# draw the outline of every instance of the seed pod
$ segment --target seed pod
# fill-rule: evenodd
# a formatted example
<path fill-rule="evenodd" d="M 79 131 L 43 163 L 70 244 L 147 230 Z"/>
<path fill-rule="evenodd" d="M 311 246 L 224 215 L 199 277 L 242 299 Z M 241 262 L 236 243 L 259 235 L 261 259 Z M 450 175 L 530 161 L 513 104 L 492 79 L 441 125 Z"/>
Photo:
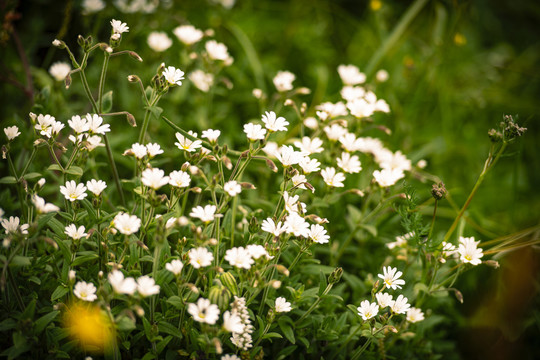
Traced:
<path fill-rule="evenodd" d="M 226 287 L 221 284 L 215 285 L 210 288 L 208 298 L 212 303 L 217 305 L 222 312 L 228 308 L 231 297 L 231 293 Z"/>
<path fill-rule="evenodd" d="M 238 286 L 236 280 L 233 275 L 230 272 L 226 272 L 219 275 L 218 278 L 225 287 L 230 290 L 230 291 L 233 295 L 238 296 L 239 292 L 238 291 Z"/>

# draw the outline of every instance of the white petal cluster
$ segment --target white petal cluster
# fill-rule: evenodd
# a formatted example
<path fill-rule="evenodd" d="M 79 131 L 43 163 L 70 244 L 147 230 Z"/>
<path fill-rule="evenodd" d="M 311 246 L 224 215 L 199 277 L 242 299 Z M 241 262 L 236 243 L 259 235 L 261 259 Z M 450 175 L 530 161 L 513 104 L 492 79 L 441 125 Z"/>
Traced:
<path fill-rule="evenodd" d="M 192 83 L 200 90 L 204 92 L 208 92 L 214 83 L 214 75 L 210 73 L 207 73 L 199 69 L 197 69 L 190 73 L 188 76 Z"/>
<path fill-rule="evenodd" d="M 165 32 L 155 32 L 155 31 L 150 33 L 147 39 L 148 46 L 153 50 L 156 52 L 162 52 L 166 50 L 172 45 L 172 41 Z"/>
<path fill-rule="evenodd" d="M 168 176 L 164 176 L 164 171 L 160 169 L 156 168 L 147 168 L 142 172 L 142 176 L 141 180 L 144 185 L 156 190 L 165 185 L 169 183 L 170 179 Z"/>
<path fill-rule="evenodd" d="M 408 299 L 402 295 L 399 295 L 396 300 L 391 303 L 390 307 L 392 312 L 396 314 L 402 314 L 406 313 L 409 309 L 410 308 L 410 304 L 408 303 Z"/>
<path fill-rule="evenodd" d="M 172 66 L 168 66 L 163 72 L 162 74 L 163 76 L 170 86 L 181 86 L 182 84 L 182 80 L 184 80 L 184 73 L 183 71 Z"/>
<path fill-rule="evenodd" d="M 10 141 L 14 139 L 21 134 L 17 126 L 12 126 L 4 128 L 4 132 L 6 136 Z"/>
<path fill-rule="evenodd" d="M 199 41 L 204 37 L 204 33 L 200 30 L 191 25 L 182 25 L 177 27 L 173 31 L 174 35 L 183 43 L 187 45 L 191 45 Z"/>
<path fill-rule="evenodd" d="M 69 73 L 71 71 L 71 67 L 69 63 L 65 62 L 54 62 L 49 69 L 49 72 L 53 78 L 57 81 L 63 81 Z"/>
<path fill-rule="evenodd" d="M 180 188 L 187 187 L 189 186 L 191 179 L 189 174 L 183 171 L 182 170 L 178 171 L 175 170 L 169 174 L 169 183 L 171 186 Z"/>
<path fill-rule="evenodd" d="M 189 214 L 191 217 L 198 218 L 202 221 L 206 223 L 213 221 L 214 219 L 217 208 L 215 205 L 206 205 L 205 207 L 199 206 L 196 207 L 192 209 L 191 213 Z"/>
<path fill-rule="evenodd" d="M 94 284 L 81 281 L 75 284 L 73 292 L 78 298 L 84 301 L 92 302 L 97 299 L 96 290 L 97 290 Z"/>
<path fill-rule="evenodd" d="M 326 169 L 321 170 L 321 177 L 322 175 L 324 181 L 328 186 L 333 187 L 344 187 L 343 181 L 345 181 L 345 176 L 342 172 L 337 172 L 335 168 L 331 167 L 324 168 Z"/>
<path fill-rule="evenodd" d="M 135 215 L 130 215 L 126 213 L 120 212 L 115 217 L 112 222 L 115 228 L 122 234 L 126 235 L 130 235 L 138 231 L 141 225 L 141 220 Z"/>
<path fill-rule="evenodd" d="M 129 32 L 129 28 L 126 23 L 123 23 L 119 20 L 112 19 L 110 23 L 111 23 L 113 33 L 116 34 L 121 34 L 125 32 Z"/>
<path fill-rule="evenodd" d="M 337 164 L 341 169 L 347 173 L 351 173 L 351 174 L 360 172 L 362 170 L 361 163 L 357 155 L 352 155 L 351 157 L 351 154 L 347 152 L 343 152 L 340 158 L 337 158 Z"/>
<path fill-rule="evenodd" d="M 60 210 L 60 208 L 55 205 L 50 203 L 46 203 L 44 199 L 43 199 L 36 194 L 32 196 L 32 201 L 36 208 L 38 212 L 38 213 L 42 213 L 55 212 Z"/>
<path fill-rule="evenodd" d="M 287 217 L 284 224 L 285 232 L 289 234 L 292 234 L 297 237 L 303 237 L 308 238 L 310 230 L 309 225 L 303 217 L 299 215 L 295 212 L 291 212 Z"/>
<path fill-rule="evenodd" d="M 277 313 L 284 312 L 289 312 L 292 310 L 291 303 L 287 301 L 286 300 L 284 297 L 277 297 L 275 301 L 275 310 Z"/>
<path fill-rule="evenodd" d="M 196 304 L 192 303 L 188 304 L 188 313 L 192 316 L 195 321 L 205 323 L 212 325 L 216 323 L 219 317 L 220 312 L 218 306 L 210 303 L 210 300 L 202 298 L 199 298 Z"/>
<path fill-rule="evenodd" d="M 326 229 L 322 226 L 318 224 L 312 224 L 310 228 L 309 234 L 309 238 L 311 239 L 315 242 L 321 244 L 328 243 L 330 237 L 327 233 Z"/>
<path fill-rule="evenodd" d="M 87 188 L 83 183 L 78 184 L 72 180 L 67 182 L 66 182 L 65 186 L 60 186 L 60 191 L 64 196 L 68 200 L 72 202 L 78 200 L 82 200 L 87 196 L 86 192 Z"/>
<path fill-rule="evenodd" d="M 292 84 L 296 77 L 294 74 L 288 71 L 279 71 L 273 79 L 274 86 L 275 86 L 278 91 L 278 92 L 282 92 L 289 91 L 293 89 L 293 85 Z"/>
<path fill-rule="evenodd" d="M 175 275 L 179 275 L 181 272 L 184 266 L 181 260 L 175 259 L 165 265 L 166 270 L 170 271 L 171 272 Z"/>
<path fill-rule="evenodd" d="M 241 185 L 236 181 L 232 180 L 225 183 L 223 189 L 229 196 L 233 197 L 241 193 L 242 189 Z"/>
<path fill-rule="evenodd" d="M 210 266 L 214 258 L 212 253 L 202 246 L 197 248 L 193 248 L 188 251 L 188 255 L 190 260 L 190 264 L 197 269 L 203 267 Z"/>
<path fill-rule="evenodd" d="M 145 275 L 146 276 L 142 276 L 137 279 L 137 292 L 143 297 L 147 297 L 152 295 L 159 294 L 160 290 L 160 286 L 155 284 L 155 280 Z"/>
<path fill-rule="evenodd" d="M 6 235 L 7 234 L 12 233 L 14 234 L 18 232 L 25 235 L 28 234 L 28 230 L 29 226 L 28 224 L 23 224 L 19 225 L 20 221 L 19 217 L 10 216 L 8 220 L 7 218 L 1 220 L 2 227 L 4 227 Z"/>
<path fill-rule="evenodd" d="M 376 304 L 378 303 L 371 303 L 367 300 L 365 300 L 361 302 L 360 307 L 357 307 L 358 314 L 361 316 L 364 321 L 368 320 L 372 318 L 378 314 L 379 309 L 379 305 Z"/>
<path fill-rule="evenodd" d="M 398 180 L 402 179 L 405 175 L 402 170 L 396 169 L 392 170 L 388 169 L 384 169 L 382 170 L 376 170 L 373 172 L 373 176 L 376 182 L 382 187 L 388 187 L 394 185 Z"/>
<path fill-rule="evenodd" d="M 252 141 L 261 140 L 265 139 L 266 130 L 262 126 L 258 124 L 249 123 L 244 125 L 244 132 L 245 132 L 248 139 Z"/>
<path fill-rule="evenodd" d="M 285 233 L 285 227 L 280 220 L 276 224 L 272 218 L 268 218 L 264 220 L 263 220 L 261 228 L 262 230 L 275 236 L 280 236 L 284 231 Z"/>
<path fill-rule="evenodd" d="M 338 71 L 339 75 L 342 81 L 345 85 L 355 85 L 364 83 L 366 80 L 366 76 L 364 73 L 360 72 L 359 68 L 353 65 L 338 65 Z"/>
<path fill-rule="evenodd" d="M 282 131 L 287 131 L 287 125 L 289 125 L 289 122 L 283 117 L 277 117 L 277 115 L 272 111 L 266 111 L 262 116 L 262 120 L 265 125 L 266 129 L 271 132 Z"/>
<path fill-rule="evenodd" d="M 400 278 L 403 273 L 402 272 L 397 270 L 397 268 L 392 268 L 389 266 L 385 267 L 383 267 L 383 274 L 378 274 L 378 277 L 382 279 L 387 288 L 390 288 L 395 290 L 397 288 L 401 289 L 405 282 L 404 280 Z"/>
<path fill-rule="evenodd" d="M 457 252 L 460 256 L 460 260 L 465 263 L 469 263 L 473 265 L 477 265 L 481 263 L 481 258 L 483 257 L 483 253 L 482 249 L 477 247 L 480 241 L 475 241 L 474 237 L 459 237 L 459 244 Z"/>
<path fill-rule="evenodd" d="M 320 138 L 316 137 L 312 138 L 305 136 L 300 140 L 302 141 L 296 141 L 295 140 L 294 145 L 299 148 L 301 152 L 305 155 L 310 155 L 316 153 L 320 153 L 324 151 L 324 150 L 323 146 L 322 148 L 323 142 Z"/>
<path fill-rule="evenodd" d="M 184 150 L 189 152 L 193 152 L 195 151 L 202 146 L 202 141 L 200 140 L 196 140 L 194 141 L 188 138 L 183 136 L 181 133 L 177 132 L 175 135 L 178 141 L 179 142 L 175 142 L 175 144 L 179 149 Z M 191 131 L 187 131 L 189 132 L 187 133 L 196 138 L 198 134 Z"/>
<path fill-rule="evenodd" d="M 137 284 L 134 278 L 131 277 L 125 278 L 123 273 L 118 270 L 113 270 L 108 276 L 108 280 L 111 285 L 115 293 L 122 294 L 133 295 L 137 289 Z"/>
<path fill-rule="evenodd" d="M 210 40 L 205 43 L 205 48 L 208 55 L 210 59 L 223 61 L 227 64 L 232 63 L 232 59 L 229 54 L 226 46 L 225 45 L 214 40 Z"/>
<path fill-rule="evenodd" d="M 393 300 L 391 295 L 387 293 L 378 292 L 375 296 L 378 304 L 381 307 L 379 308 L 384 308 L 392 305 Z"/>
<path fill-rule="evenodd" d="M 277 159 L 281 162 L 284 167 L 286 167 L 297 164 L 304 159 L 304 153 L 297 151 L 291 146 L 287 145 L 282 145 L 279 149 L 276 155 Z"/>
<path fill-rule="evenodd" d="M 250 252 L 246 249 L 242 247 L 235 247 L 227 250 L 224 258 L 228 261 L 230 265 L 238 268 L 249 269 L 254 262 L 253 258 L 251 256 Z"/>
<path fill-rule="evenodd" d="M 411 307 L 407 312 L 406 320 L 412 323 L 415 323 L 424 320 L 424 314 L 420 309 L 413 307 Z"/>
<path fill-rule="evenodd" d="M 74 240 L 78 240 L 82 238 L 87 238 L 89 234 L 85 233 L 85 228 L 86 227 L 82 226 L 77 227 L 75 224 L 71 224 L 67 226 L 66 225 L 64 233 Z"/>

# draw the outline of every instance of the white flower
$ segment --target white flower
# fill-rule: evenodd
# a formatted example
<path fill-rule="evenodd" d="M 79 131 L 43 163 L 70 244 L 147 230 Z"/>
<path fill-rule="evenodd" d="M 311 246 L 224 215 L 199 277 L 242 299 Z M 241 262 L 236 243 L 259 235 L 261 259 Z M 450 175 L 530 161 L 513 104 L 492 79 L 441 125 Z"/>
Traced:
<path fill-rule="evenodd" d="M 376 297 L 377 302 L 381 308 L 384 308 L 388 306 L 391 306 L 393 301 L 391 294 L 379 292 L 375 295 Z"/>
<path fill-rule="evenodd" d="M 304 155 L 310 155 L 316 153 L 320 153 L 324 151 L 323 145 L 323 141 L 317 137 L 312 138 L 305 136 L 300 140 L 302 141 L 296 141 L 295 140 L 294 145 L 299 148 Z"/>
<path fill-rule="evenodd" d="M 16 217 L 10 216 L 9 219 L 2 219 L 1 223 L 5 230 L 5 234 L 12 233 L 17 233 L 19 230 L 21 234 L 28 234 L 28 230 L 29 226 L 28 224 L 23 224 L 19 226 L 20 221 L 19 217 Z"/>
<path fill-rule="evenodd" d="M 231 266 L 234 266 L 239 268 L 250 269 L 254 261 L 251 256 L 248 250 L 242 247 L 235 247 L 227 250 L 224 259 L 228 261 Z"/>
<path fill-rule="evenodd" d="M 4 128 L 4 132 L 8 139 L 8 140 L 12 140 L 14 139 L 21 134 L 18 130 L 19 130 L 17 126 L 12 126 Z"/>
<path fill-rule="evenodd" d="M 162 32 L 155 32 L 155 31 L 150 33 L 147 39 L 148 46 L 153 50 L 157 52 L 162 52 L 168 49 L 172 44 L 172 40 L 168 37 L 166 33 Z"/>
<path fill-rule="evenodd" d="M 371 303 L 367 300 L 365 300 L 361 302 L 360 307 L 357 307 L 358 314 L 361 316 L 364 321 L 372 318 L 377 315 L 379 310 L 379 306 L 375 303 Z"/>
<path fill-rule="evenodd" d="M 319 123 L 317 119 L 313 117 L 306 117 L 303 122 L 304 126 L 305 126 L 310 129 L 314 130 L 318 129 L 319 125 Z"/>
<path fill-rule="evenodd" d="M 410 306 L 410 304 L 408 304 L 408 299 L 402 295 L 399 295 L 397 299 L 394 302 L 393 300 L 390 306 L 393 313 L 397 314 L 401 314 L 405 313 L 409 310 Z"/>
<path fill-rule="evenodd" d="M 42 213 L 55 212 L 60 210 L 60 208 L 55 205 L 50 203 L 46 203 L 44 199 L 35 194 L 35 195 L 32 196 L 32 201 L 36 207 L 38 213 Z"/>
<path fill-rule="evenodd" d="M 266 111 L 264 115 L 262 115 L 262 120 L 265 125 L 266 129 L 267 129 L 271 132 L 282 131 L 287 131 L 287 127 L 285 126 L 289 125 L 289 122 L 283 117 L 277 117 L 274 111 Z"/>
<path fill-rule="evenodd" d="M 164 175 L 164 171 L 160 169 L 156 168 L 150 168 L 152 169 L 146 168 L 142 173 L 142 178 L 141 180 L 144 185 L 156 190 L 165 185 L 169 183 L 169 177 Z"/>
<path fill-rule="evenodd" d="M 261 227 L 262 230 L 269 233 L 273 234 L 274 236 L 278 236 L 284 232 L 285 231 L 285 227 L 283 226 L 281 221 L 277 222 L 277 225 L 272 218 L 268 218 L 264 220 L 263 221 Z"/>
<path fill-rule="evenodd" d="M 212 253 L 202 246 L 198 248 L 194 248 L 189 250 L 188 255 L 190 259 L 190 263 L 193 267 L 197 269 L 203 267 L 210 266 L 214 258 Z"/>
<path fill-rule="evenodd" d="M 191 178 L 190 178 L 189 174 L 181 170 L 179 171 L 174 171 L 169 174 L 169 184 L 172 186 L 181 188 L 189 186 Z"/>
<path fill-rule="evenodd" d="M 74 115 L 69 121 L 68 119 L 68 125 L 74 130 L 76 134 L 80 134 L 88 131 L 89 130 L 89 126 L 86 118 L 82 118 L 78 115 Z"/>
<path fill-rule="evenodd" d="M 406 320 L 412 323 L 415 323 L 424 320 L 424 314 L 420 309 L 413 307 L 411 307 L 407 312 Z"/>
<path fill-rule="evenodd" d="M 241 333 L 244 329 L 244 325 L 241 318 L 238 314 L 229 312 L 230 311 L 226 311 L 223 315 L 223 327 L 226 331 L 236 333 Z"/>
<path fill-rule="evenodd" d="M 146 145 L 146 146 L 148 154 L 150 157 L 154 157 L 164 152 L 161 148 L 159 144 L 155 143 L 150 143 Z"/>
<path fill-rule="evenodd" d="M 246 134 L 248 139 L 252 141 L 261 140 L 265 139 L 266 129 L 262 128 L 262 126 L 258 124 L 249 123 L 244 125 L 244 131 Z"/>
<path fill-rule="evenodd" d="M 284 224 L 285 230 L 288 234 L 293 234 L 297 237 L 301 236 L 307 238 L 309 235 L 309 225 L 303 217 L 292 211 L 287 217 Z"/>
<path fill-rule="evenodd" d="M 266 250 L 262 245 L 253 244 L 246 246 L 246 249 L 251 257 L 256 260 L 263 256 L 264 256 L 269 260 L 273 258 L 273 256 L 270 256 Z"/>
<path fill-rule="evenodd" d="M 99 196 L 107 186 L 108 185 L 104 182 L 105 181 L 92 179 L 86 183 L 86 185 L 89 191 L 93 193 L 95 196 Z"/>
<path fill-rule="evenodd" d="M 146 276 L 142 276 L 137 279 L 137 290 L 140 295 L 144 297 L 150 296 L 155 294 L 159 294 L 160 290 L 160 286 L 155 284 L 155 283 L 154 279 L 149 277 L 149 276 L 144 275 Z"/>
<path fill-rule="evenodd" d="M 192 209 L 191 213 L 188 215 L 195 218 L 199 218 L 202 221 L 206 223 L 214 220 L 215 214 L 217 207 L 214 205 L 207 205 L 203 208 L 202 206 L 198 206 Z"/>
<path fill-rule="evenodd" d="M 161 73 L 169 84 L 170 85 L 174 85 L 181 86 L 182 84 L 182 80 L 184 80 L 184 73 L 183 71 L 172 66 L 169 66 Z"/>
<path fill-rule="evenodd" d="M 410 171 L 412 167 L 411 161 L 404 155 L 399 151 L 393 153 L 390 151 L 378 151 L 375 155 L 376 160 L 383 169 L 393 170 Z"/>
<path fill-rule="evenodd" d="M 442 245 L 441 258 L 439 259 L 441 263 L 445 263 L 446 261 L 446 259 L 445 258 L 455 253 L 456 252 L 456 248 L 453 244 L 443 241 L 441 245 Z"/>
<path fill-rule="evenodd" d="M 225 61 L 229 59 L 228 49 L 225 45 L 214 40 L 209 41 L 205 43 L 205 48 L 211 60 L 220 60 Z"/>
<path fill-rule="evenodd" d="M 80 299 L 84 301 L 92 302 L 97 299 L 97 295 L 95 294 L 97 289 L 96 288 L 92 283 L 88 283 L 81 281 L 75 284 L 73 292 Z"/>
<path fill-rule="evenodd" d="M 357 86 L 344 86 L 340 92 L 342 98 L 348 102 L 350 102 L 364 97 L 366 93 L 366 91 L 363 87 Z"/>
<path fill-rule="evenodd" d="M 104 8 L 105 8 L 105 3 L 101 0 L 84 0 L 82 4 L 83 12 L 85 15 L 93 13 L 100 11 Z"/>
<path fill-rule="evenodd" d="M 138 143 L 133 143 L 131 149 L 130 149 L 133 154 L 137 159 L 141 159 L 146 156 L 148 152 L 148 148 L 144 145 L 142 145 Z"/>
<path fill-rule="evenodd" d="M 299 195 L 292 196 L 291 197 L 287 191 L 284 191 L 283 196 L 284 203 L 286 211 L 290 213 L 291 212 L 298 212 L 298 205 Z"/>
<path fill-rule="evenodd" d="M 72 238 L 74 240 L 78 240 L 82 238 L 87 238 L 89 234 L 85 233 L 85 227 L 81 225 L 78 229 L 75 224 L 71 224 L 65 227 L 65 234 Z"/>
<path fill-rule="evenodd" d="M 209 299 L 199 298 L 196 304 L 192 303 L 188 304 L 188 311 L 195 321 L 200 322 L 206 323 L 211 325 L 215 324 L 219 317 L 220 312 L 218 306 L 210 303 Z"/>
<path fill-rule="evenodd" d="M 305 190 L 307 189 L 305 185 L 306 181 L 307 183 L 307 178 L 303 175 L 299 174 L 296 174 L 291 178 L 291 182 L 292 180 L 294 186 L 300 189 L 304 189 Z M 314 192 L 314 189 L 311 190 Z"/>
<path fill-rule="evenodd" d="M 204 92 L 208 92 L 210 88 L 214 83 L 214 75 L 210 73 L 206 73 L 203 71 L 198 69 L 192 72 L 188 75 L 189 78 L 196 87 L 200 90 Z"/>
<path fill-rule="evenodd" d="M 373 171 L 373 176 L 376 182 L 382 187 L 388 187 L 393 185 L 399 180 L 405 176 L 402 170 L 396 169 L 394 170 L 384 169 L 380 171 L 378 170 Z"/>
<path fill-rule="evenodd" d="M 339 75 L 344 84 L 349 85 L 354 85 L 364 83 L 366 80 L 366 76 L 364 73 L 360 72 L 359 68 L 353 65 L 338 65 L 338 71 Z"/>
<path fill-rule="evenodd" d="M 340 158 L 337 158 L 337 162 L 338 166 L 346 172 L 349 173 L 357 173 L 361 171 L 362 170 L 361 163 L 359 160 L 358 156 L 354 155 L 352 156 L 347 152 L 343 152 Z"/>
<path fill-rule="evenodd" d="M 176 27 L 173 31 L 174 35 L 182 42 L 187 45 L 191 45 L 199 41 L 203 38 L 204 33 L 200 30 L 191 25 L 183 25 Z"/>
<path fill-rule="evenodd" d="M 375 111 L 378 111 L 386 113 L 390 113 L 390 108 L 388 104 L 385 100 L 381 99 L 379 99 L 375 104 Z"/>
<path fill-rule="evenodd" d="M 301 160 L 298 164 L 302 169 L 305 174 L 308 174 L 314 172 L 319 171 L 321 163 L 316 159 L 310 159 L 310 158 L 306 156 Z"/>
<path fill-rule="evenodd" d="M 477 265 L 481 263 L 481 258 L 483 257 L 483 253 L 481 248 L 476 248 L 480 241 L 475 241 L 473 237 L 461 237 L 460 235 L 459 242 L 459 246 L 457 251 L 460 256 L 460 260 L 465 263 L 469 263 L 473 265 Z"/>
<path fill-rule="evenodd" d="M 51 135 L 57 135 L 65 126 L 64 124 L 58 121 L 54 121 L 50 127 Z"/>
<path fill-rule="evenodd" d="M 228 354 L 221 356 L 220 360 L 241 360 L 241 358 L 234 354 Z M 234 1 L 236 0 L 232 0 Z"/>
<path fill-rule="evenodd" d="M 86 192 L 87 188 L 82 183 L 78 184 L 77 185 L 75 181 L 71 180 L 71 181 L 66 182 L 65 186 L 60 186 L 60 192 L 64 195 L 66 199 L 71 201 L 72 202 L 76 200 L 80 200 L 83 199 L 87 196 Z"/>
<path fill-rule="evenodd" d="M 322 226 L 318 224 L 312 224 L 310 228 L 309 237 L 315 242 L 321 244 L 328 243 L 330 238 L 325 228 Z"/>
<path fill-rule="evenodd" d="M 352 115 L 358 118 L 363 118 L 368 117 L 372 115 L 376 109 L 375 104 L 370 103 L 365 100 L 365 98 L 361 98 L 359 99 L 355 99 L 347 103 L 347 107 Z"/>
<path fill-rule="evenodd" d="M 108 124 L 102 125 L 103 121 L 103 118 L 96 114 L 90 115 L 92 114 L 87 114 L 86 117 L 89 128 L 90 133 L 95 134 L 99 134 L 103 135 L 107 132 L 110 132 L 110 125 Z"/>
<path fill-rule="evenodd" d="M 120 294 L 124 294 L 133 295 L 137 288 L 137 284 L 134 278 L 130 277 L 128 278 L 124 278 L 124 274 L 118 270 L 113 270 L 108 276 L 108 280 L 111 285 L 116 293 Z"/>
<path fill-rule="evenodd" d="M 295 151 L 295 150 L 292 146 L 284 145 L 283 145 L 279 150 L 277 154 L 276 155 L 277 159 L 281 162 L 284 167 L 290 166 L 296 164 L 298 164 L 304 158 L 304 154 L 301 152 Z"/>
<path fill-rule="evenodd" d="M 110 23 L 111 23 L 112 29 L 114 34 L 121 34 L 125 32 L 129 32 L 129 28 L 126 23 L 122 23 L 121 21 L 112 19 Z"/>
<path fill-rule="evenodd" d="M 384 282 L 387 288 L 390 288 L 395 290 L 397 288 L 402 289 L 401 284 L 402 285 L 406 284 L 404 280 L 400 278 L 403 273 L 402 272 L 397 270 L 397 268 L 392 268 L 390 266 L 386 267 L 383 267 L 383 274 L 378 274 L 379 278 L 383 279 Z"/>
<path fill-rule="evenodd" d="M 215 143 L 220 135 L 221 134 L 220 130 L 207 129 L 209 130 L 203 130 L 201 137 L 204 138 L 209 139 L 207 140 L 211 143 Z"/>
<path fill-rule="evenodd" d="M 336 172 L 336 169 L 332 167 L 328 167 L 322 170 L 321 171 L 321 177 L 322 175 L 324 181 L 328 186 L 333 187 L 344 187 L 343 181 L 345 180 L 345 176 L 344 174 L 340 172 Z"/>
<path fill-rule="evenodd" d="M 63 81 L 69 73 L 71 70 L 71 66 L 66 62 L 54 62 L 49 69 L 49 72 L 53 78 L 57 81 Z"/>
<path fill-rule="evenodd" d="M 352 133 L 347 133 L 338 138 L 339 141 L 347 152 L 352 152 L 356 151 L 358 147 L 357 145 L 357 141 L 356 136 Z"/>
<path fill-rule="evenodd" d="M 165 265 L 165 268 L 169 271 L 173 273 L 174 275 L 178 275 L 180 274 L 182 270 L 184 265 L 183 264 L 180 260 L 176 259 L 175 259 Z"/>
<path fill-rule="evenodd" d="M 141 220 L 135 215 L 130 215 L 126 213 L 120 212 L 115 217 L 112 222 L 115 228 L 121 233 L 125 235 L 130 235 L 138 231 L 141 225 Z"/>
<path fill-rule="evenodd" d="M 292 310 L 291 303 L 286 301 L 287 300 L 283 297 L 277 297 L 275 301 L 275 311 L 279 313 L 280 312 L 288 312 Z"/>
<path fill-rule="evenodd" d="M 395 238 L 396 240 L 397 241 L 386 244 L 386 246 L 390 249 L 392 249 L 396 247 L 402 247 L 407 244 L 407 240 L 413 237 L 414 236 L 414 232 L 410 232 L 402 236 L 398 236 Z"/>
<path fill-rule="evenodd" d="M 197 140 L 193 141 L 178 132 L 175 134 L 178 141 L 179 142 L 175 142 L 175 144 L 178 148 L 182 150 L 182 149 L 189 152 L 193 152 L 195 151 L 202 146 L 202 142 L 201 140 Z M 193 131 L 189 131 L 188 134 L 192 135 L 193 137 L 197 137 L 197 134 L 192 132 Z"/>
<path fill-rule="evenodd" d="M 389 73 L 386 70 L 382 69 L 380 70 L 378 70 L 375 76 L 377 81 L 380 82 L 385 82 L 387 81 L 389 77 Z"/>
<path fill-rule="evenodd" d="M 273 79 L 273 82 L 276 88 L 279 92 L 283 92 L 288 91 L 293 89 L 293 87 L 292 83 L 296 78 L 296 76 L 292 73 L 288 71 L 279 71 Z"/>
<path fill-rule="evenodd" d="M 68 278 L 70 282 L 74 282 L 74 281 L 76 278 L 76 271 L 74 270 L 70 270 L 68 273 Z"/>
<path fill-rule="evenodd" d="M 333 125 L 325 127 L 324 130 L 329 140 L 334 140 L 334 141 L 339 139 L 339 138 L 347 133 L 347 129 L 343 128 L 343 127 L 337 124 L 333 124 Z"/>
<path fill-rule="evenodd" d="M 100 147 L 105 146 L 102 142 L 101 144 L 101 137 L 98 135 L 92 135 L 94 136 L 89 136 L 86 140 L 86 148 L 90 151 L 94 150 L 96 147 Z"/>
<path fill-rule="evenodd" d="M 236 181 L 232 180 L 225 183 L 223 188 L 226 193 L 233 197 L 240 193 L 242 190 L 242 188 L 240 184 Z"/>
<path fill-rule="evenodd" d="M 51 138 L 52 126 L 55 122 L 55 118 L 48 114 L 44 115 L 43 114 L 39 114 L 37 118 L 37 122 L 34 127 L 40 132 L 40 134 Z"/>

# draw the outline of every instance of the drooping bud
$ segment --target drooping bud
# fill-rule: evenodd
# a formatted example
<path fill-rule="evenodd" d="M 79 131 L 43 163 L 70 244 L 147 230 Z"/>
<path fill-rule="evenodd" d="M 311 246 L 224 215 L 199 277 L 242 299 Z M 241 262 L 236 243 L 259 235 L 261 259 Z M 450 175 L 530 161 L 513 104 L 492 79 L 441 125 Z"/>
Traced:
<path fill-rule="evenodd" d="M 142 57 L 135 52 L 133 51 L 129 51 L 129 55 L 133 58 L 140 62 L 144 62 L 143 61 Z"/>
<path fill-rule="evenodd" d="M 130 113 L 126 113 L 127 120 L 131 127 L 137 127 L 136 120 L 134 116 Z"/>

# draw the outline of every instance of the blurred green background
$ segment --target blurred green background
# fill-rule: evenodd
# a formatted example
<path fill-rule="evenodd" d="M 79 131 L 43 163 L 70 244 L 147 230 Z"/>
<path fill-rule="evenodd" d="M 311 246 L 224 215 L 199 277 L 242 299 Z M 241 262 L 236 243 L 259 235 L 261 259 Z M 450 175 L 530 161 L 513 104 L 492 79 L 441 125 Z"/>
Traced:
<path fill-rule="evenodd" d="M 295 85 L 309 87 L 313 93 L 302 98 L 312 107 L 323 101 L 338 101 L 341 84 L 336 69 L 339 64 L 354 64 L 367 73 L 369 84 L 379 97 L 387 100 L 393 113 L 376 119 L 393 131 L 387 138 L 393 151 L 401 150 L 414 161 L 427 160 L 427 171 L 443 180 L 457 206 L 462 205 L 481 170 L 489 148 L 487 131 L 496 126 L 504 114 L 519 115 L 518 123 L 529 129 L 524 138 L 510 147 L 508 153 L 488 176 L 468 211 L 469 218 L 478 224 L 478 237 L 487 240 L 537 225 L 540 217 L 540 163 L 538 159 L 540 79 L 540 2 L 524 0 L 433 1 L 275 0 L 238 0 L 230 10 L 213 1 L 162 1 L 154 13 L 121 13 L 111 1 L 100 13 L 83 15 L 80 1 L 4 1 L 0 2 L 2 21 L 0 37 L 0 79 L 2 127 L 15 124 L 24 129 L 29 127 L 28 113 L 36 103 L 41 112 L 52 114 L 64 122 L 73 115 L 91 111 L 77 76 L 69 90 L 49 76 L 47 71 L 54 61 L 68 61 L 66 53 L 51 46 L 52 39 L 61 38 L 74 50 L 79 33 L 107 42 L 110 32 L 109 21 L 114 18 L 128 23 L 131 31 L 123 36 L 122 48 L 136 51 L 144 58 L 142 64 L 127 58 L 111 60 L 106 90 L 114 90 L 113 111 L 128 110 L 141 122 L 144 111 L 136 89 L 124 79 L 130 74 L 138 74 L 147 85 L 161 62 L 189 71 L 184 65 L 183 48 L 171 32 L 177 25 L 189 23 L 201 29 L 214 29 L 216 39 L 226 44 L 236 62 L 222 72 L 224 79 L 211 95 L 203 94 L 187 82 L 166 96 L 160 103 L 165 115 L 185 128 L 200 131 L 209 127 L 221 129 L 225 143 L 243 144 L 242 124 L 259 117 L 262 109 L 250 93 L 254 87 L 273 92 L 272 78 L 280 69 L 296 73 Z M 540 358 L 539 349 L 530 341 L 539 335 L 538 249 L 529 249 L 501 259 L 502 268 L 497 271 L 485 268 L 463 277 L 458 285 L 463 291 L 465 300 L 451 330 L 439 336 L 457 342 L 457 358 L 505 358 L 508 354 Z M 124 119 L 115 118 L 110 127 L 125 134 L 113 140 L 113 147 L 121 153 L 135 141 L 138 131 L 128 127 Z M 149 32 L 166 31 L 174 45 L 162 54 L 151 51 L 146 42 Z M 166 124 L 151 124 L 151 132 L 158 135 L 162 147 L 172 146 L 171 133 Z M 96 55 L 87 68 L 91 84 L 95 89 L 101 66 L 101 55 Z M 376 83 L 372 78 L 378 69 L 386 69 L 390 76 L 386 83 Z M 418 194 L 422 201 L 429 199 L 430 184 L 418 183 Z M 120 171 L 130 176 L 131 162 L 119 157 Z M 435 231 L 443 231 L 451 222 L 441 220 Z M 524 302 L 517 304 L 507 297 L 511 291 Z M 450 355 L 453 346 L 433 350 Z M 209 109 L 201 105 L 207 101 L 212 96 L 214 105 Z M 416 9 L 408 24 L 402 19 Z M 2 162 L 0 169 L 4 175 L 7 167 Z M 444 203 L 443 207 L 452 215 L 450 206 Z M 528 279 L 520 287 L 518 279 Z M 30 131 L 22 136 L 31 139 Z"/>

